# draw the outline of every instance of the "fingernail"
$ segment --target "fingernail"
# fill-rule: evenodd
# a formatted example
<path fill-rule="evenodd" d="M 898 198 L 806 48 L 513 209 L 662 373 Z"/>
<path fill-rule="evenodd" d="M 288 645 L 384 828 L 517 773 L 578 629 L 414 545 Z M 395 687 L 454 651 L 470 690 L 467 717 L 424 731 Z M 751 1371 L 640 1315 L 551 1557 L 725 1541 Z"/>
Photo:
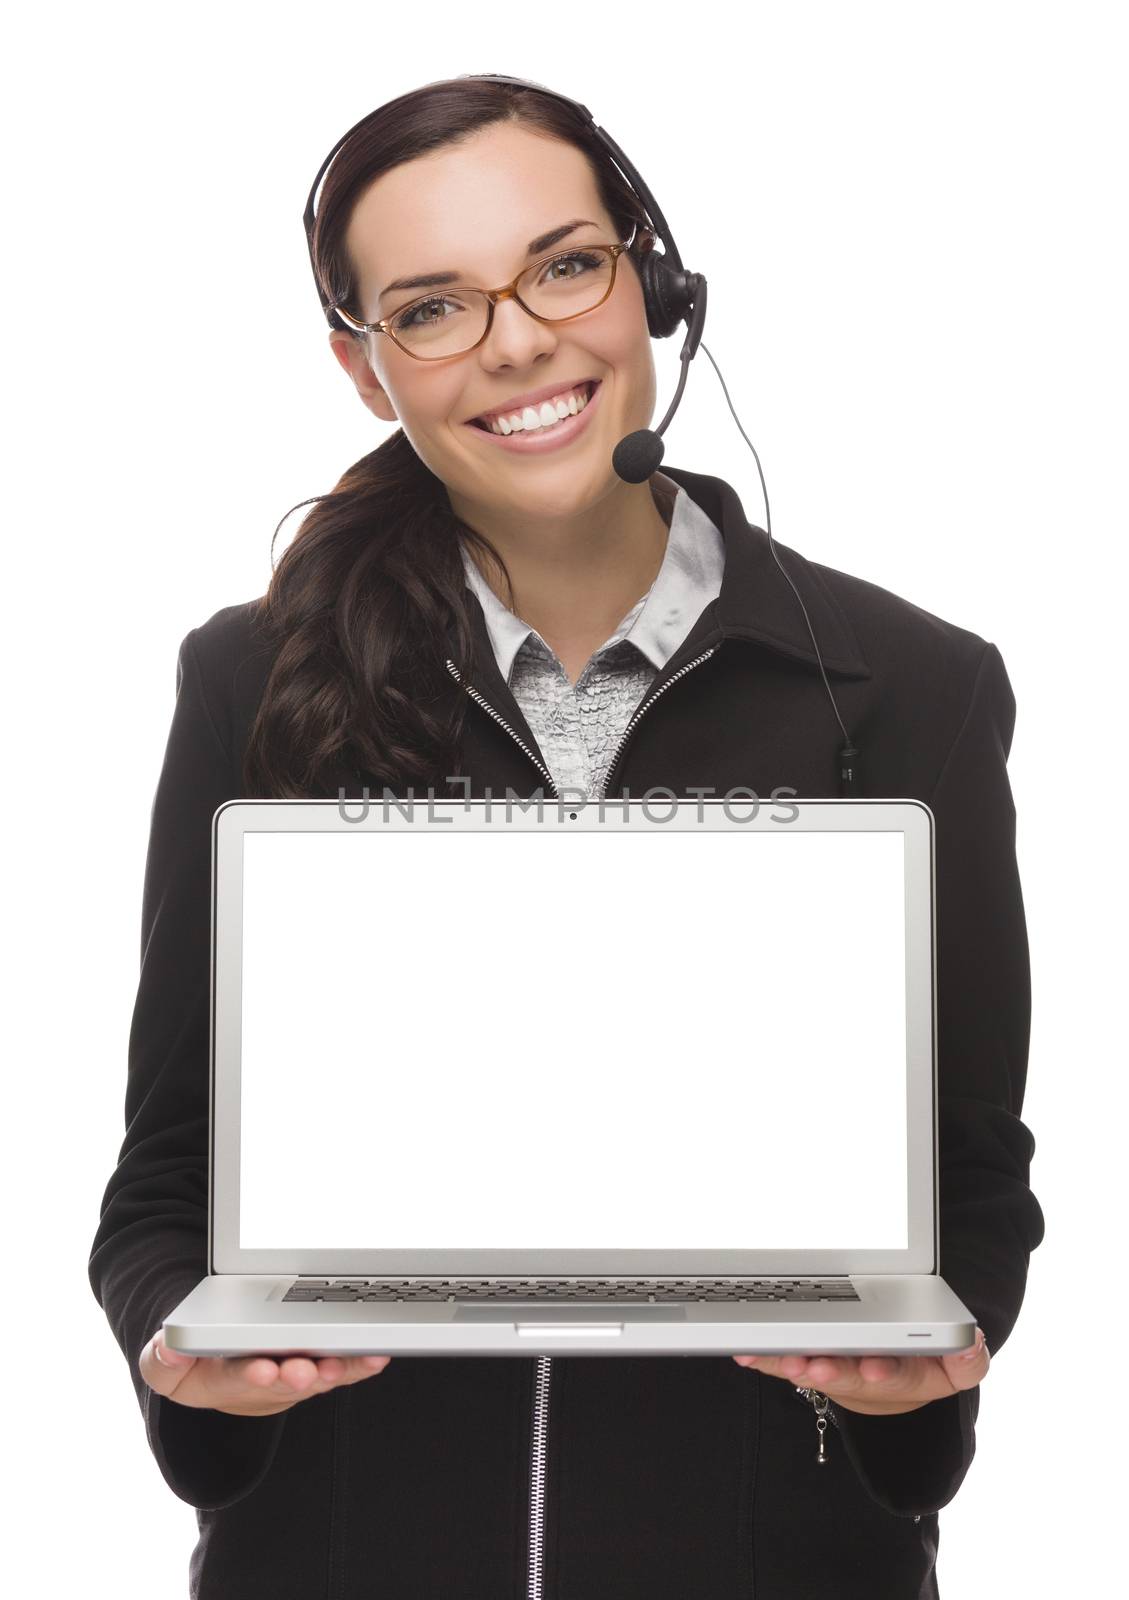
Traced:
<path fill-rule="evenodd" d="M 153 1353 L 158 1362 L 166 1367 L 173 1368 L 183 1363 L 186 1358 L 182 1353 L 164 1349 L 159 1342 L 153 1345 Z"/>
<path fill-rule="evenodd" d="M 971 1361 L 978 1357 L 983 1346 L 984 1341 L 984 1337 L 981 1330 L 977 1329 L 976 1337 L 974 1345 L 962 1353 L 963 1357 L 966 1361 Z"/>

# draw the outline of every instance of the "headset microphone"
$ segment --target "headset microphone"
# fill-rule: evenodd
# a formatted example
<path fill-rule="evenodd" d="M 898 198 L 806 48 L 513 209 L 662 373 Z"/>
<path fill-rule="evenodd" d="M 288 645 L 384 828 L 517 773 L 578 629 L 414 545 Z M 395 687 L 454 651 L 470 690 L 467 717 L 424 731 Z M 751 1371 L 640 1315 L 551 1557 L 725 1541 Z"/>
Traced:
<path fill-rule="evenodd" d="M 680 353 L 681 369 L 677 388 L 670 406 L 657 429 L 641 429 L 627 436 L 615 447 L 612 458 L 613 468 L 621 479 L 630 483 L 640 483 L 647 480 L 659 466 L 664 456 L 664 445 L 661 438 L 679 405 L 685 388 L 689 363 L 698 347 L 704 325 L 707 294 L 706 279 L 700 274 L 680 273 L 684 283 L 677 286 L 680 292 L 693 302 L 687 336 Z"/>

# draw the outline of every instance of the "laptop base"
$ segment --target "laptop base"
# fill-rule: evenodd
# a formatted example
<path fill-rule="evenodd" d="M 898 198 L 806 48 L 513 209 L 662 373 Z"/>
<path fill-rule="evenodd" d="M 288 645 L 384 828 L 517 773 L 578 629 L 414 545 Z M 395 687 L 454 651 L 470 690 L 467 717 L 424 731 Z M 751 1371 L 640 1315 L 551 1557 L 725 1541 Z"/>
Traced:
<path fill-rule="evenodd" d="M 449 1299 L 294 1303 L 282 1297 L 302 1279 L 293 1276 L 213 1274 L 200 1282 L 163 1323 L 167 1346 L 197 1356 L 386 1354 L 468 1356 L 584 1354 L 675 1355 L 782 1353 L 861 1355 L 950 1354 L 973 1344 L 976 1320 L 938 1275 L 851 1275 L 841 1280 L 856 1289 L 857 1300 L 707 1301 L 657 1304 L 526 1300 L 510 1296 L 494 1301 Z"/>

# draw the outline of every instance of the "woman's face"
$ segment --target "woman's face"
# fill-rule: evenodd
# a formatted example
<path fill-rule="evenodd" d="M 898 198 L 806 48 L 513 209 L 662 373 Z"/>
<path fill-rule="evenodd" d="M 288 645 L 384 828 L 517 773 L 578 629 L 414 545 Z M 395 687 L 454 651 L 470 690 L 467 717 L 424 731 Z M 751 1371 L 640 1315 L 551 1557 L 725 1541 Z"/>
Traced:
<path fill-rule="evenodd" d="M 489 335 L 475 350 L 444 360 L 417 361 L 382 333 L 367 336 L 367 358 L 353 335 L 330 333 L 335 353 L 374 415 L 399 424 L 422 461 L 447 485 L 453 508 L 473 525 L 493 517 L 567 520 L 582 515 L 622 484 L 611 466 L 612 450 L 623 436 L 650 424 L 655 406 L 656 380 L 641 284 L 627 254 L 620 255 L 613 291 L 601 306 L 566 323 L 539 323 L 510 298 L 497 304 Z M 588 163 L 577 147 L 532 132 L 521 124 L 499 122 L 479 131 L 463 143 L 402 164 L 374 181 L 356 204 L 345 239 L 356 273 L 357 303 L 348 308 L 366 322 L 388 315 L 427 291 L 381 291 L 396 278 L 454 270 L 462 286 L 493 287 L 508 281 L 533 259 L 589 244 L 617 242 L 618 234 L 602 204 Z M 470 420 L 528 391 L 599 378 L 602 390 L 588 425 L 570 442 L 548 452 L 523 454 L 499 447 Z M 529 242 L 577 218 L 584 221 L 559 242 L 528 255 Z"/>

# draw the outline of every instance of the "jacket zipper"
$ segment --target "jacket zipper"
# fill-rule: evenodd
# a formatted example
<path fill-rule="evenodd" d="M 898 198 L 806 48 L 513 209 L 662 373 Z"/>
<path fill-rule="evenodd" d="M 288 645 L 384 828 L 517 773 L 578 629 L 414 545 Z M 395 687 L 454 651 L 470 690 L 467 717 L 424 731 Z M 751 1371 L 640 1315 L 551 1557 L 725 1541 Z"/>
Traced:
<path fill-rule="evenodd" d="M 648 699 L 637 708 L 623 731 L 594 798 L 604 798 L 612 774 L 628 738 L 640 719 L 662 694 L 685 674 L 712 656 L 719 647 L 714 645 L 678 670 Z M 555 798 L 559 798 L 559 792 L 549 771 L 517 733 L 472 685 L 465 684 L 465 690 L 501 727 L 507 731 L 549 784 Z M 446 667 L 459 683 L 462 678 L 452 659 L 446 658 Z"/>
<path fill-rule="evenodd" d="M 552 1361 L 552 1357 L 538 1357 L 534 1387 L 531 1457 L 531 1485 L 527 1600 L 542 1600 L 545 1472 L 548 1416 Z"/>
<path fill-rule="evenodd" d="M 650 698 L 645 700 L 634 712 L 623 732 L 605 772 L 604 777 L 598 788 L 596 798 L 604 798 L 612 774 L 628 738 L 643 715 L 667 689 L 693 668 L 705 661 L 716 652 L 718 646 L 714 645 L 674 673 Z"/>
<path fill-rule="evenodd" d="M 545 1472 L 546 1462 L 548 1414 L 553 1357 L 538 1357 L 534 1384 L 531 1449 L 527 1600 L 542 1600 Z M 685 674 L 714 654 L 719 646 L 714 645 L 681 668 L 637 708 L 623 731 L 595 797 L 603 799 L 611 775 L 629 736 L 643 715 L 668 688 Z M 546 780 L 557 799 L 559 792 L 549 771 L 517 733 L 472 685 L 465 684 L 466 691 L 514 740 Z M 453 661 L 447 657 L 445 665 L 458 682 L 464 682 Z"/>
<path fill-rule="evenodd" d="M 466 684 L 464 689 L 477 703 L 507 731 L 543 776 L 552 790 L 554 798 L 559 798 L 559 793 L 549 771 L 517 733 L 472 685 Z M 458 682 L 462 683 L 461 675 L 451 658 L 446 658 L 446 667 Z"/>

